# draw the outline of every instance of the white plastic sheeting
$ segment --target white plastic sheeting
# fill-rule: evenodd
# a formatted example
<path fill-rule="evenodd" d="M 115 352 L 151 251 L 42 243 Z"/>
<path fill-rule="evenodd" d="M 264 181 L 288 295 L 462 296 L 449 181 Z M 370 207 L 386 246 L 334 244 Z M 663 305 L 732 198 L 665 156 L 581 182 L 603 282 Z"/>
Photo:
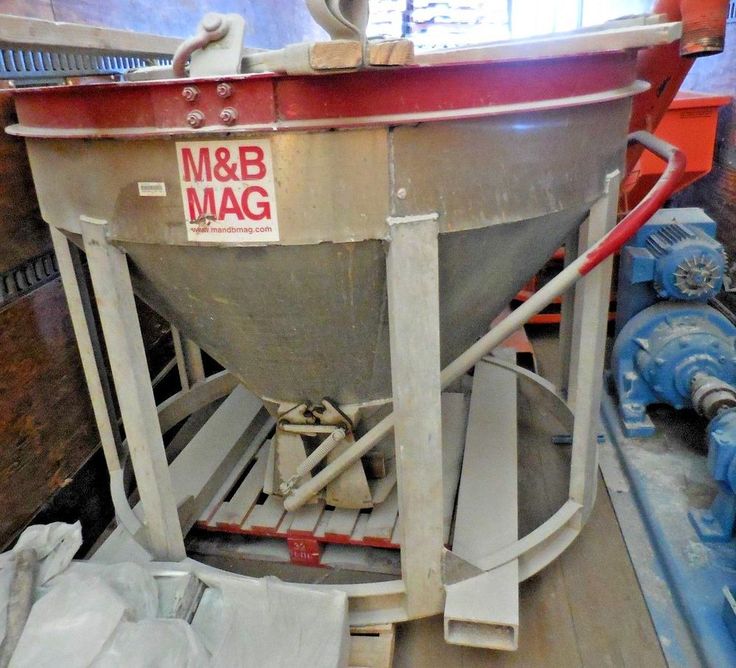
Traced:
<path fill-rule="evenodd" d="M 67 567 L 82 544 L 82 537 L 81 524 L 77 522 L 72 524 L 57 522 L 46 525 L 36 525 L 28 527 L 20 536 L 10 555 L 22 549 L 34 548 L 39 560 L 38 584 L 43 584 L 61 572 Z M 4 559 L 9 558 L 9 553 L 1 555 L 0 567 L 6 563 Z"/>
<path fill-rule="evenodd" d="M 82 668 L 90 666 L 131 610 L 124 600 L 99 577 L 70 575 L 61 582 L 52 586 L 47 594 L 35 603 L 10 664 L 11 668 L 64 666 L 68 668 Z"/>
<path fill-rule="evenodd" d="M 209 654 L 197 635 L 186 621 L 158 619 L 158 589 L 154 577 L 142 566 L 135 564 L 98 565 L 85 562 L 76 562 L 50 582 L 33 608 L 9 668 L 44 667 L 85 668 L 145 668 L 205 668 L 211 665 Z"/>
<path fill-rule="evenodd" d="M 349 629 L 347 615 L 347 596 L 342 592 L 323 592 L 284 583 L 275 578 L 268 577 L 257 579 L 234 579 L 206 591 L 191 625 L 199 633 L 212 656 L 212 666 L 240 666 L 247 668 L 294 668 L 302 666 L 320 668 L 346 666 L 349 649 Z"/>
<path fill-rule="evenodd" d="M 173 619 L 153 619 L 136 623 L 122 622 L 113 638 L 112 642 L 92 664 L 93 668 L 136 668 L 159 667 L 193 668 L 208 667 L 212 665 L 209 654 L 190 625 L 183 620 Z"/>
<path fill-rule="evenodd" d="M 5 637 L 7 614 L 7 604 L 13 572 L 13 564 L 15 556 L 21 549 L 31 548 L 35 550 L 39 561 L 37 584 L 41 586 L 53 577 L 67 568 L 82 543 L 81 524 L 78 522 L 74 524 L 56 523 L 45 525 L 36 525 L 29 527 L 22 533 L 13 549 L 0 555 L 0 639 Z"/>
<path fill-rule="evenodd" d="M 79 522 L 73 525 L 57 524 L 29 527 L 13 549 L 34 547 L 40 560 L 35 602 L 10 663 L 10 668 L 248 668 L 294 668 L 300 666 L 339 668 L 347 665 L 349 638 L 346 595 L 341 592 L 323 592 L 281 582 L 274 578 L 253 579 L 219 574 L 214 578 L 201 576 L 208 584 L 191 625 L 182 619 L 159 619 L 161 591 L 154 576 L 155 564 L 103 564 L 71 561 L 82 542 Z M 0 555 L 0 638 L 4 637 L 7 605 L 14 551 Z"/>

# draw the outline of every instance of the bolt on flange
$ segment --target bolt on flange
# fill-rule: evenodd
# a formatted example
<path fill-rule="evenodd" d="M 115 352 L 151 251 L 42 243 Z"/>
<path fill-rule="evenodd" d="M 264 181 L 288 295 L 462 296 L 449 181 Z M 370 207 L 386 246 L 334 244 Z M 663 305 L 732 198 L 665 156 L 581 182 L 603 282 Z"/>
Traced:
<path fill-rule="evenodd" d="M 194 102 L 199 96 L 199 89 L 195 86 L 188 85 L 190 86 L 185 86 L 182 90 L 182 97 L 188 102 Z"/>
<path fill-rule="evenodd" d="M 216 88 L 216 92 L 218 96 L 224 99 L 230 97 L 233 92 L 231 84 L 224 82 L 219 82 Z"/>
<path fill-rule="evenodd" d="M 198 128 L 202 126 L 204 122 L 205 117 L 202 111 L 198 110 L 193 110 L 187 114 L 186 121 L 189 126 L 193 128 Z"/>
<path fill-rule="evenodd" d="M 238 113 L 236 109 L 232 107 L 226 107 L 220 112 L 219 117 L 222 123 L 227 125 L 231 125 L 236 122 L 238 117 Z"/>

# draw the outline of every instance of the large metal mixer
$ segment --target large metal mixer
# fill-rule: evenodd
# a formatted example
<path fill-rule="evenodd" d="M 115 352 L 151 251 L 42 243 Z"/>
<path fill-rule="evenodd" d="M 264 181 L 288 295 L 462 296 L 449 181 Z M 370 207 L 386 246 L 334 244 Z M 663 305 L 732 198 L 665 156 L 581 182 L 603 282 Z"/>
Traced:
<path fill-rule="evenodd" d="M 584 220 L 583 244 L 598 242 L 615 222 L 619 172 L 623 165 L 632 96 L 647 88 L 636 76 L 636 49 L 676 40 L 680 24 L 638 19 L 566 36 L 404 57 L 398 64 L 373 54 L 362 33 L 363 3 L 352 3 L 352 16 L 336 2 L 310 2 L 314 15 L 333 36 L 324 62 L 314 45 L 297 45 L 278 52 L 241 52 L 242 18 L 209 15 L 174 58 L 173 69 L 134 73 L 126 82 L 23 90 L 16 97 L 19 122 L 11 131 L 26 138 L 42 213 L 51 227 L 94 399 L 101 391 L 72 268 L 68 239 L 86 250 L 105 341 L 145 514 L 145 540 L 153 556 L 174 561 L 184 556 L 182 535 L 134 315 L 131 288 L 263 401 L 278 423 L 264 490 L 284 497 L 289 512 L 322 498 L 335 507 L 371 507 L 378 502 L 363 457 L 375 450 L 396 461 L 402 537 L 402 581 L 352 590 L 357 614 L 395 620 L 441 612 L 446 587 L 516 563 L 515 582 L 544 566 L 571 541 L 589 512 L 594 484 L 595 387 L 604 332 L 606 271 L 579 295 L 574 373 L 578 395 L 570 501 L 536 533 L 488 557 L 469 561 L 443 548 L 440 391 L 483 357 L 529 316 L 609 256 L 625 233 L 619 228 L 564 271 L 549 287 L 488 333 L 489 323 L 563 242 L 574 248 Z M 202 380 L 179 398 L 190 408 L 233 388 L 232 375 Z M 484 645 L 509 646 L 517 642 L 514 624 L 482 622 Z M 621 225 L 630 229 L 663 203 L 661 191 Z M 663 182 L 676 178 L 678 154 L 642 136 L 638 139 L 674 162 Z M 447 637 L 466 642 L 471 632 L 461 613 Z M 96 405 L 104 444 L 106 407 L 98 395 Z M 108 461 L 114 474 L 117 456 L 108 446 Z"/>

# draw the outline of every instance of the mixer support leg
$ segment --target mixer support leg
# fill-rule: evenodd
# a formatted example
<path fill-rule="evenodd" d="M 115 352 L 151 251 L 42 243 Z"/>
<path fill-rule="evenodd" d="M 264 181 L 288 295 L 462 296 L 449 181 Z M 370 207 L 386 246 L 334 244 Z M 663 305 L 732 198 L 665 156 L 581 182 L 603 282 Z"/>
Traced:
<path fill-rule="evenodd" d="M 575 293 L 575 283 L 562 297 L 559 342 L 559 348 L 561 360 L 560 365 L 560 393 L 563 398 L 568 399 L 569 391 L 572 345 L 572 332 L 574 317 Z M 564 245 L 565 253 L 564 264 L 565 268 L 577 258 L 579 251 L 579 230 L 575 229 L 566 239 Z"/>
<path fill-rule="evenodd" d="M 150 550 L 155 558 L 161 560 L 178 561 L 186 557 L 182 533 L 150 378 L 125 254 L 106 241 L 106 221 L 80 217 L 85 250 L 95 291 L 95 296 L 131 457 L 143 509 Z"/>
<path fill-rule="evenodd" d="M 442 444 L 439 319 L 438 235 L 437 214 L 432 215 L 389 219 L 390 243 L 387 260 L 387 278 L 392 384 L 394 407 L 399 516 L 402 530 L 401 547 L 402 575 L 406 590 L 408 615 L 410 619 L 440 613 L 445 605 L 442 579 L 443 527 Z"/>
<path fill-rule="evenodd" d="M 110 478 L 110 490 L 117 521 L 134 529 L 140 524 L 129 506 L 124 488 L 123 472 L 119 456 L 121 444 L 111 389 L 107 380 L 107 374 L 91 306 L 91 301 L 84 277 L 80 272 L 80 262 L 77 249 L 71 246 L 66 236 L 51 225 L 50 232 L 84 372 L 102 448 Z"/>
<path fill-rule="evenodd" d="M 182 337 L 178 329 L 172 326 L 171 330 L 175 353 L 178 372 L 182 390 L 186 390 L 190 389 L 192 385 L 203 381 L 205 377 L 201 350 L 194 342 L 189 339 Z"/>
<path fill-rule="evenodd" d="M 573 433 L 569 497 L 583 506 L 582 523 L 586 521 L 592 509 L 596 494 L 598 463 L 598 445 L 597 438 L 600 431 L 600 409 L 613 258 L 611 256 L 581 281 L 575 289 L 574 313 L 572 328 L 568 403 L 575 414 Z M 606 234 L 616 224 L 620 174 L 616 171 L 607 176 L 604 196 L 593 205 L 586 221 L 580 228 L 580 248 L 588 248 Z"/>

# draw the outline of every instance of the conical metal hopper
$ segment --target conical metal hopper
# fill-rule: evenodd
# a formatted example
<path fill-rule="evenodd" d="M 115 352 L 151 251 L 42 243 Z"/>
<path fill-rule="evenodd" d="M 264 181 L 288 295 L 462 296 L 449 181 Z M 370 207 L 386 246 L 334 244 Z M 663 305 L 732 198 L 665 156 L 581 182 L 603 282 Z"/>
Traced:
<path fill-rule="evenodd" d="M 584 217 L 591 204 L 601 196 L 606 173 L 622 165 L 631 96 L 642 87 L 635 81 L 635 60 L 626 51 L 548 60 L 542 68 L 529 61 L 371 71 L 325 77 L 238 76 L 230 78 L 231 95 L 225 100 L 215 92 L 219 80 L 169 81 L 79 87 L 26 93 L 18 97 L 19 133 L 26 136 L 42 210 L 46 221 L 73 234 L 82 215 L 108 220 L 111 236 L 129 255 L 135 287 L 143 298 L 260 396 L 269 400 L 317 402 L 326 395 L 343 405 L 389 399 L 391 391 L 385 264 L 387 217 L 437 213 L 440 227 L 440 289 L 442 364 L 449 362 L 486 330 L 491 321 Z M 279 230 L 267 236 L 200 242 L 191 235 L 182 150 L 190 150 L 190 180 L 211 180 L 237 161 L 217 163 L 217 147 L 235 151 L 244 142 L 266 149 L 268 204 L 273 208 L 266 222 Z M 213 119 L 223 105 L 236 110 L 239 123 L 228 128 Z M 203 113 L 205 125 L 194 130 L 186 124 L 194 106 Z M 194 105 L 182 97 L 183 85 L 196 86 L 198 99 Z M 197 164 L 199 147 L 206 147 L 211 164 Z M 202 189 L 195 206 L 207 207 Z"/>
<path fill-rule="evenodd" d="M 609 261 L 577 291 L 570 351 L 579 351 L 571 397 L 577 415 L 539 378 L 540 393 L 564 414 L 564 428 L 573 435 L 568 499 L 549 519 L 518 540 L 516 370 L 498 361 L 499 375 L 476 371 L 465 440 L 465 398 L 457 395 L 455 419 L 448 419 L 440 388 L 460 378 L 530 315 L 599 263 L 664 197 L 685 166 L 681 154 L 648 136 L 637 139 L 669 161 L 662 187 L 612 235 L 604 231 L 613 224 L 632 96 L 646 87 L 636 80 L 636 48 L 675 40 L 680 24 L 658 25 L 646 17 L 596 31 L 428 55 L 415 66 L 388 68 L 370 66 L 329 76 L 233 75 L 18 91 L 18 124 L 11 131 L 26 137 L 42 212 L 52 228 L 107 460 L 122 542 L 147 537 L 152 557 L 175 562 L 186 556 L 181 521 L 205 515 L 219 528 L 236 531 L 286 530 L 302 560 L 321 548 L 302 543 L 302 536 L 330 535 L 345 520 L 338 542 L 354 544 L 352 530 L 385 546 L 401 546 L 401 580 L 348 586 L 350 623 L 361 626 L 431 616 L 444 610 L 447 641 L 506 648 L 516 647 L 518 581 L 535 574 L 570 544 L 592 509 L 596 477 L 597 391 L 603 361 Z M 256 392 L 279 417 L 268 441 L 259 400 L 237 387 L 169 468 L 161 430 L 216 397 L 229 373 L 203 379 L 157 408 L 152 391 L 129 278 L 140 295 Z M 81 233 L 146 526 L 124 500 L 121 466 L 82 295 L 65 234 L 76 240 Z M 468 350 L 511 297 L 590 213 L 582 244 L 605 238 Z M 197 37 L 182 43 L 171 68 L 182 76 L 186 59 L 201 50 L 205 61 L 216 64 L 227 44 L 201 49 L 206 33 L 232 38 L 233 72 L 241 66 L 242 18 L 207 16 Z M 300 508 L 315 522 L 304 532 L 292 522 Z M 366 534 L 372 519 L 387 510 L 383 531 Z M 231 496 L 212 515 L 214 489 Z M 305 54 L 304 45 L 255 58 Z M 334 10 L 342 3 L 314 1 L 309 6 Z M 241 33 L 218 32 L 230 18 Z M 381 413 L 393 393 L 393 414 Z M 457 432 L 446 439 L 444 419 Z"/>

